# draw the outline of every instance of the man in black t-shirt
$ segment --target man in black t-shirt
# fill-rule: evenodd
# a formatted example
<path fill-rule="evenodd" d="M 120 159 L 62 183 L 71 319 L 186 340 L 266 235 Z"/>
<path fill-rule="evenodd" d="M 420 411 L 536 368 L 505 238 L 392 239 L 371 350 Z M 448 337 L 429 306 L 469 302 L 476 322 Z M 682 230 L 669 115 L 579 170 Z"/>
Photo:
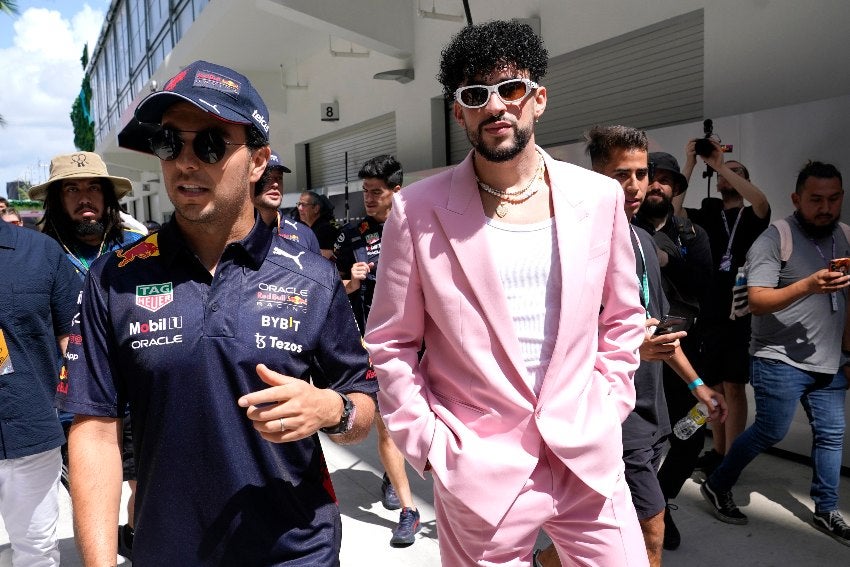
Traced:
<path fill-rule="evenodd" d="M 393 195 L 402 188 L 403 172 L 401 164 L 391 155 L 379 155 L 367 161 L 357 175 L 361 178 L 366 215 L 361 221 L 347 224 L 343 227 L 334 245 L 334 254 L 340 274 L 361 331 L 363 334 L 372 303 L 384 224 L 391 210 Z M 411 545 L 415 540 L 415 534 L 419 529 L 419 513 L 414 504 L 406 472 L 404 457 L 395 445 L 387 431 L 380 414 L 376 414 L 374 423 L 378 434 L 378 450 L 380 459 L 386 471 L 382 484 L 382 503 L 386 509 L 401 509 L 399 525 L 394 529 L 390 544 L 397 547 Z"/>
<path fill-rule="evenodd" d="M 722 149 L 716 141 L 710 140 L 715 150 L 707 157 L 700 156 L 704 163 L 718 173 L 716 187 L 722 198 L 705 198 L 699 209 L 682 208 L 683 195 L 673 200 L 677 215 L 687 217 L 704 228 L 708 234 L 712 252 L 713 276 L 706 308 L 702 310 L 703 326 L 702 353 L 705 366 L 701 372 L 706 381 L 725 395 L 729 408 L 729 415 L 725 424 L 713 424 L 713 449 L 701 457 L 698 467 L 708 474 L 716 467 L 734 440 L 745 429 L 747 417 L 747 403 L 745 386 L 749 379 L 749 361 L 750 315 L 730 320 L 732 289 L 737 271 L 745 262 L 747 252 L 754 241 L 769 226 L 770 206 L 763 192 L 749 181 L 749 173 L 745 166 L 734 160 L 724 162 Z M 695 140 L 691 140 L 686 147 L 687 158 L 683 173 L 688 179 L 696 164 Z M 744 200 L 752 204 L 745 207 Z"/>
<path fill-rule="evenodd" d="M 681 174 L 676 157 L 664 152 L 651 152 L 649 159 L 653 173 L 644 201 L 632 222 L 651 234 L 657 246 L 663 288 L 670 305 L 670 314 L 687 317 L 695 323 L 688 329 L 688 335 L 680 340 L 682 349 L 695 366 L 699 367 L 701 319 L 701 311 L 705 306 L 712 273 L 712 259 L 708 236 L 703 228 L 691 221 L 674 215 L 672 202 L 674 197 L 684 192 L 688 186 L 687 179 Z M 691 475 L 704 445 L 704 429 L 700 428 L 697 433 L 684 440 L 670 435 L 670 449 L 658 473 L 659 483 L 666 501 L 676 498 L 682 486 Z M 689 412 L 694 404 L 693 396 L 674 369 L 666 365 L 663 370 L 663 382 L 670 423 L 676 423 Z M 665 510 L 664 527 L 664 548 L 670 550 L 678 548 L 681 540 L 668 506 Z"/>
<path fill-rule="evenodd" d="M 333 216 L 333 206 L 328 198 L 313 191 L 308 190 L 302 193 L 297 204 L 297 208 L 300 221 L 310 226 L 318 241 L 321 255 L 333 261 L 333 248 L 339 232 Z"/>

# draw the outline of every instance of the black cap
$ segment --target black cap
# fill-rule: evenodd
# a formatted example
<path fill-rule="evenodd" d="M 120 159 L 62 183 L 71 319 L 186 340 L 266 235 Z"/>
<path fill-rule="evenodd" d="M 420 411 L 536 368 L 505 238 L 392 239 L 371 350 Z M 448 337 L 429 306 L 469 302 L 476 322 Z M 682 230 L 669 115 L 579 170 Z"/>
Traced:
<path fill-rule="evenodd" d="M 649 160 L 655 170 L 662 169 L 673 173 L 678 185 L 674 190 L 674 196 L 684 192 L 688 187 L 688 182 L 684 175 L 682 175 L 677 161 L 675 157 L 668 153 L 662 152 L 653 152 L 649 154 Z"/>

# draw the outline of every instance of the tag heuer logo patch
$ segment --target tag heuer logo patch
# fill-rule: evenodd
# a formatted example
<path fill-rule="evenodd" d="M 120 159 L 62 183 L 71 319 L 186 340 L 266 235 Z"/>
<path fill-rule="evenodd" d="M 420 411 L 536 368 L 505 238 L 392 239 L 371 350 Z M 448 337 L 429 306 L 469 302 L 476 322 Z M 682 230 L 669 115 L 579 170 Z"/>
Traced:
<path fill-rule="evenodd" d="M 173 288 L 171 282 L 156 284 L 136 286 L 136 304 L 146 310 L 151 312 L 155 312 L 173 301 Z"/>

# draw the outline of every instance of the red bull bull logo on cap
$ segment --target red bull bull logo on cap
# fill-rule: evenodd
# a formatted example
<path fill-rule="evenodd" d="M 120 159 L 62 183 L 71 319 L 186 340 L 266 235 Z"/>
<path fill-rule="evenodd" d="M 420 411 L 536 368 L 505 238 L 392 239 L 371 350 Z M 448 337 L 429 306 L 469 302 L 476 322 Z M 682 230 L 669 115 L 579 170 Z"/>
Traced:
<path fill-rule="evenodd" d="M 157 238 L 158 234 L 155 233 L 138 242 L 125 250 L 117 250 L 116 255 L 123 260 L 117 266 L 122 268 L 137 258 L 144 259 L 153 256 L 158 256 L 159 252 Z"/>
<path fill-rule="evenodd" d="M 136 305 L 150 312 L 155 312 L 173 301 L 173 289 L 172 282 L 143 285 L 136 286 Z"/>

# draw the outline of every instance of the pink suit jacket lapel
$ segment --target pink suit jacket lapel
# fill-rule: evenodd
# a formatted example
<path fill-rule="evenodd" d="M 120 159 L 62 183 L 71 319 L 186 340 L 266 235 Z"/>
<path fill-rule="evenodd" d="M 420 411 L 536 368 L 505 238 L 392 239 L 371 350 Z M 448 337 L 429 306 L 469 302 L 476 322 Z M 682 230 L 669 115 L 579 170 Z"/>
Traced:
<path fill-rule="evenodd" d="M 456 263 L 466 278 L 466 285 L 459 285 L 463 293 L 473 295 L 481 307 L 490 333 L 497 338 L 498 345 L 504 356 L 511 364 L 510 368 L 503 368 L 504 373 L 518 391 L 523 392 L 530 400 L 535 397 L 523 377 L 526 372 L 517 337 L 515 333 L 501 283 L 497 273 L 485 231 L 484 211 L 476 186 L 471 152 L 464 161 L 455 168 L 451 177 L 451 184 L 445 208 L 436 208 L 435 214 L 445 234 L 447 244 L 456 257 Z"/>

